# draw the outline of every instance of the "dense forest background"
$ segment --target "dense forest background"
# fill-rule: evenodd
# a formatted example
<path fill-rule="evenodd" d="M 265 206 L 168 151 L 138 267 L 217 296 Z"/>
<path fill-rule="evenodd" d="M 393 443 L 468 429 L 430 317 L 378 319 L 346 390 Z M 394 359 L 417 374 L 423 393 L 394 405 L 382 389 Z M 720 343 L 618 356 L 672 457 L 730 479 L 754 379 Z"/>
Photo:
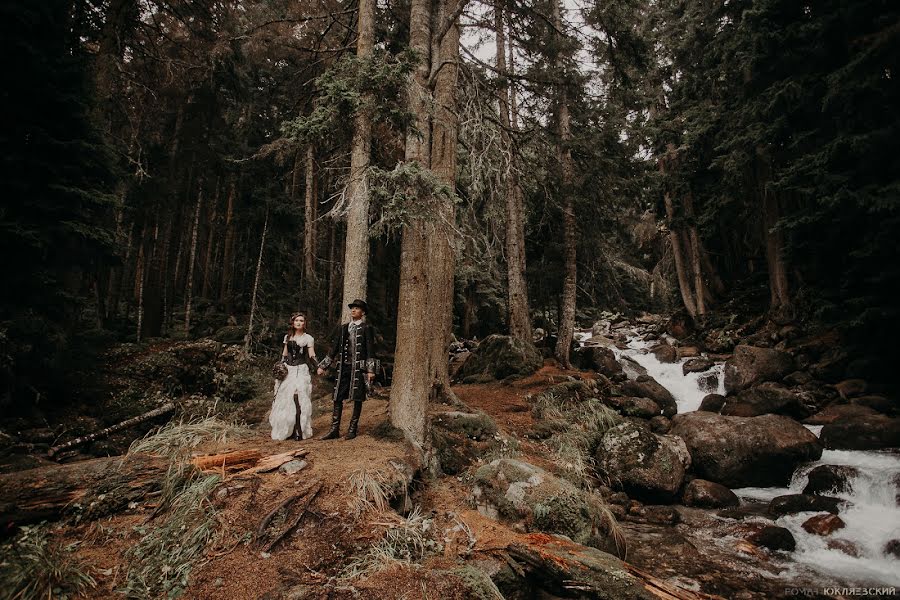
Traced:
<path fill-rule="evenodd" d="M 883 372 L 897 335 L 900 139 L 900 6 L 890 1 L 676 0 L 560 3 L 556 0 L 435 2 L 431 43 L 416 38 L 415 1 L 271 0 L 49 0 L 0 4 L 0 47 L 8 77 L 2 93 L 0 246 L 5 267 L 0 299 L 0 375 L 3 403 L 66 402 L 71 371 L 88 368 L 94 355 L 111 342 L 207 336 L 245 343 L 250 350 L 273 347 L 292 310 L 305 309 L 317 337 L 337 323 L 349 289 L 364 290 L 387 349 L 395 340 L 409 228 L 437 220 L 450 231 L 449 262 L 426 250 L 417 254 L 451 265 L 452 331 L 463 338 L 504 331 L 528 338 L 534 325 L 570 341 L 573 322 L 587 324 L 601 311 L 684 311 L 701 323 L 738 298 L 783 323 L 802 320 L 839 326 L 847 343 L 866 348 L 870 378 Z M 422 168 L 422 118 L 446 110 L 453 118 L 450 157 L 432 151 L 430 168 Z M 433 101 L 417 104 L 409 82 L 431 91 Z M 353 209 L 358 194 L 368 197 L 361 224 Z M 421 71 L 423 48 L 432 54 L 432 70 Z"/>

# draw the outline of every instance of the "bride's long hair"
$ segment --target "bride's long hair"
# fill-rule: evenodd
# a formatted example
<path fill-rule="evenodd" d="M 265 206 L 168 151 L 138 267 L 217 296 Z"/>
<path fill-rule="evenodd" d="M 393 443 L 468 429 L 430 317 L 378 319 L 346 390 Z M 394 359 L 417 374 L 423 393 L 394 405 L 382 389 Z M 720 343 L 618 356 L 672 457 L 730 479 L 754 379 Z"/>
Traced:
<path fill-rule="evenodd" d="M 292 338 L 296 335 L 302 335 L 306 333 L 307 321 L 308 320 L 307 315 L 303 312 L 296 312 L 291 315 L 289 322 L 289 329 L 287 335 L 288 339 Z M 298 317 L 303 317 L 303 325 L 302 329 L 296 329 L 294 326 L 294 320 Z"/>

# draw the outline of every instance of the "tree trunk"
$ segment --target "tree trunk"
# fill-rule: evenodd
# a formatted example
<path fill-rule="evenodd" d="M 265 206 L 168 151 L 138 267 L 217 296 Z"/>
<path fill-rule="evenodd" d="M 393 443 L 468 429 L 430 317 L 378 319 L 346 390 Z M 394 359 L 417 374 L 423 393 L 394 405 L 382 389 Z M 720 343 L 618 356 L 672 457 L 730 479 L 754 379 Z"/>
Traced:
<path fill-rule="evenodd" d="M 37 468 L 0 475 L 0 520 L 5 524 L 23 525 L 44 520 L 55 520 L 82 507 L 80 515 L 83 520 L 91 520 L 115 513 L 126 508 L 130 502 L 145 503 L 150 494 L 161 490 L 170 467 L 168 459 L 144 454 L 135 454 L 122 457 L 108 457 Z"/>
<path fill-rule="evenodd" d="M 268 206 L 265 215 L 264 225 L 261 237 L 260 246 L 256 268 L 251 298 L 251 308 L 248 323 L 248 330 L 245 341 L 245 350 L 249 352 L 252 338 L 253 324 L 260 278 L 263 260 L 263 256 L 267 234 L 269 215 Z"/>
<path fill-rule="evenodd" d="M 232 288 L 234 244 L 235 240 L 234 205 L 236 193 L 236 184 L 232 176 L 230 183 L 225 219 L 225 228 L 224 245 L 219 294 L 219 301 L 224 303 L 226 312 L 230 313 L 232 309 L 232 301 L 231 294 Z"/>
<path fill-rule="evenodd" d="M 440 204 L 433 235 L 428 236 L 429 278 L 427 305 L 435 326 L 430 339 L 430 368 L 433 381 L 433 392 L 442 400 L 452 397 L 449 378 L 449 346 L 452 328 L 454 296 L 455 248 L 452 243 L 456 218 L 455 205 L 449 202 Z M 433 40 L 433 47 L 437 48 L 436 59 L 432 61 L 432 79 L 434 83 L 434 112 L 431 141 L 431 169 L 435 176 L 455 192 L 456 186 L 458 127 L 457 90 L 459 51 L 459 28 L 455 19 L 445 30 L 442 26 L 437 33 L 445 32 L 442 40 Z M 443 24 L 450 18 L 454 3 L 443 1 L 436 22 Z M 422 329 L 427 332 L 427 322 L 422 322 Z"/>
<path fill-rule="evenodd" d="M 203 298 L 208 299 L 210 298 L 212 276 L 213 254 L 214 245 L 216 238 L 216 227 L 217 213 L 220 195 L 220 184 L 221 180 L 217 176 L 216 181 L 215 190 L 208 214 L 207 233 L 207 242 L 204 256 L 203 271 L 203 278 L 201 286 L 201 293 Z"/>
<path fill-rule="evenodd" d="M 358 111 L 354 119 L 354 132 L 351 149 L 351 161 L 350 180 L 347 191 L 349 202 L 345 243 L 344 280 L 342 312 L 342 321 L 349 319 L 349 311 L 348 304 L 357 298 L 365 299 L 367 291 L 367 273 L 369 257 L 369 238 L 368 223 L 369 201 L 366 177 L 371 151 L 372 116 L 367 108 Z M 376 0 L 359 0 L 358 21 L 357 58 L 364 60 L 371 58 L 374 46 L 374 28 Z M 366 106 L 370 103 L 364 99 L 362 105 Z"/>
<path fill-rule="evenodd" d="M 780 208 L 777 195 L 771 190 L 769 185 L 772 177 L 770 160 L 764 149 L 758 148 L 756 161 L 758 166 L 757 175 L 758 194 L 763 214 L 764 236 L 769 277 L 772 309 L 789 309 L 791 304 L 787 276 L 787 270 L 784 258 L 784 244 L 782 231 L 775 229 L 780 218 Z"/>
<path fill-rule="evenodd" d="M 564 280 L 561 303 L 561 312 L 557 343 L 555 353 L 560 365 L 566 369 L 570 368 L 570 350 L 574 334 L 576 299 L 577 270 L 576 261 L 576 226 L 573 190 L 574 180 L 574 165 L 570 147 L 571 141 L 571 126 L 567 91 L 564 82 L 559 85 L 557 93 L 557 112 L 558 128 L 557 151 L 562 176 L 564 257 Z M 553 0 L 553 20 L 557 32 L 563 32 L 563 27 L 560 12 L 559 0 Z"/>
<path fill-rule="evenodd" d="M 340 267 L 338 257 L 338 246 L 339 242 L 338 229 L 338 223 L 333 221 L 330 228 L 329 233 L 328 264 L 329 264 L 328 277 L 327 321 L 329 326 L 335 323 L 338 315 L 335 311 L 338 292 L 337 288 L 340 275 Z"/>
<path fill-rule="evenodd" d="M 697 309 L 687 272 L 688 266 L 685 260 L 685 256 L 680 237 L 679 232 L 675 227 L 675 216 L 674 207 L 670 191 L 668 187 L 664 193 L 664 202 L 668 223 L 670 240 L 672 248 L 679 288 L 684 305 L 689 314 L 693 317 L 697 316 Z M 667 174 L 666 162 L 674 150 L 670 144 L 667 149 L 667 154 L 658 160 L 659 169 L 663 176 Z"/>
<path fill-rule="evenodd" d="M 48 450 L 48 456 L 52 458 L 54 456 L 65 450 L 79 446 L 97 439 L 101 439 L 107 437 L 113 433 L 130 428 L 175 411 L 175 405 L 170 402 L 157 408 L 142 414 L 117 423 L 111 426 L 87 435 L 82 436 L 68 442 L 53 447 Z"/>
<path fill-rule="evenodd" d="M 501 124 L 501 133 L 508 156 L 506 183 L 506 248 L 508 291 L 508 314 L 509 330 L 512 337 L 528 344 L 533 342 L 526 276 L 524 214 L 524 199 L 516 171 L 514 141 L 509 131 L 513 128 L 510 113 L 510 96 L 516 94 L 503 74 L 507 70 L 505 25 L 503 11 L 503 3 L 497 0 L 494 7 L 495 14 L 496 54 L 497 69 L 500 73 L 498 95 Z"/>
<path fill-rule="evenodd" d="M 690 249 L 691 262 L 691 266 L 694 277 L 694 285 L 695 299 L 698 315 L 704 315 L 706 312 L 706 298 L 710 295 L 705 284 L 704 273 L 702 266 L 702 246 L 699 237 L 694 219 L 693 201 L 692 193 L 689 189 L 685 194 L 684 201 L 685 215 L 688 220 L 687 229 L 687 236 Z"/>
<path fill-rule="evenodd" d="M 305 210 L 304 233 L 304 275 L 307 283 L 314 283 L 317 279 L 316 266 L 317 216 L 317 190 L 315 168 L 315 152 L 313 144 L 309 144 L 306 149 L 305 172 Z"/>
<path fill-rule="evenodd" d="M 431 389 L 431 352 L 428 335 L 438 335 L 428 325 L 428 239 L 427 225 L 419 220 L 404 226 L 402 235 L 395 361 L 389 406 L 391 422 L 396 427 L 404 431 L 407 439 L 417 447 L 424 456 L 429 452 L 430 444 L 428 433 L 428 402 Z M 418 53 L 419 62 L 411 78 L 408 90 L 409 111 L 414 117 L 406 136 L 405 161 L 418 163 L 426 168 L 430 165 L 430 126 L 427 109 L 428 104 L 427 87 L 430 72 L 431 12 L 430 0 L 412 0 L 410 22 L 410 48 Z"/>
<path fill-rule="evenodd" d="M 197 242 L 198 237 L 199 221 L 203 195 L 202 182 L 201 180 L 199 187 L 197 200 L 195 209 L 188 262 L 188 271 L 185 289 L 186 300 L 185 305 L 185 334 L 190 335 L 190 324 L 193 294 L 194 272 Z"/>
<path fill-rule="evenodd" d="M 144 309 L 145 250 L 147 230 L 146 222 L 143 226 L 138 254 L 136 262 L 135 275 L 135 293 L 137 302 L 136 335 L 136 342 L 140 343 L 142 338 Z"/>

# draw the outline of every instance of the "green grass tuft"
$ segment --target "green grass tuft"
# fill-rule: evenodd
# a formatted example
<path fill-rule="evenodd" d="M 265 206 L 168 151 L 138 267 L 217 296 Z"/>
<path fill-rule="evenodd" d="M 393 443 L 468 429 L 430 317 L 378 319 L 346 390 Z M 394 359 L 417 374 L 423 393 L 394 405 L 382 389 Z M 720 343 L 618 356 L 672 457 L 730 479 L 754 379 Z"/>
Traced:
<path fill-rule="evenodd" d="M 0 593 L 5 598 L 20 600 L 34 600 L 50 598 L 65 600 L 82 596 L 91 588 L 95 587 L 96 583 L 83 566 L 66 553 L 66 549 L 59 549 L 52 542 L 47 524 L 24 527 L 15 539 L 0 546 Z"/>

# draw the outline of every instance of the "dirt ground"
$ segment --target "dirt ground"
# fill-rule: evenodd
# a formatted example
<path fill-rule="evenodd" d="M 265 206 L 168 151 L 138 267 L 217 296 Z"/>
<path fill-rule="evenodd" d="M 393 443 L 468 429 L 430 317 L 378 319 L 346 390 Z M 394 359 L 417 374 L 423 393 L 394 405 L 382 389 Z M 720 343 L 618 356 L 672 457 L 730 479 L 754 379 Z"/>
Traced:
<path fill-rule="evenodd" d="M 269 436 L 266 398 L 247 403 L 242 415 L 255 424 L 255 435 L 221 446 L 209 445 L 197 449 L 198 454 L 255 448 L 268 455 L 304 448 L 307 467 L 291 476 L 280 472 L 226 477 L 213 492 L 218 535 L 191 573 L 184 599 L 222 598 L 249 599 L 310 598 L 470 598 L 473 592 L 453 571 L 473 561 L 500 563 L 505 549 L 527 533 L 481 515 L 469 501 L 470 489 L 463 476 L 443 476 L 423 482 L 420 467 L 404 442 L 373 437 L 376 427 L 388 418 L 387 395 L 366 401 L 357 439 L 318 440 L 330 424 L 330 399 L 326 382 L 317 383 L 313 439 L 301 441 L 272 441 Z M 467 406 L 491 415 L 503 436 L 516 439 L 520 458 L 551 470 L 558 470 L 543 445 L 526 437 L 534 424 L 527 396 L 574 375 L 547 364 L 533 376 L 509 383 L 458 385 L 452 389 Z M 156 505 L 152 498 L 143 505 L 99 522 L 57 531 L 63 543 L 78 542 L 74 554 L 90 567 L 98 584 L 89 598 L 115 597 L 123 583 L 126 569 L 121 555 L 140 539 L 135 527 L 146 524 Z M 428 519 L 441 549 L 430 553 L 420 565 L 396 562 L 366 575 L 348 580 L 345 570 L 402 520 L 401 513 L 415 505 Z M 255 540 L 264 517 L 284 501 L 318 485 L 322 487 L 293 531 L 267 553 Z M 365 473 L 403 488 L 410 478 L 411 497 L 396 497 L 384 510 L 360 502 L 350 481 Z M 653 552 L 634 552 L 637 566 L 671 582 L 671 569 L 656 560 Z M 341 433 L 346 431 L 352 404 L 345 404 Z M 459 410 L 455 407 L 436 405 L 433 412 Z M 774 597 L 762 593 L 734 596 L 748 598 Z M 577 377 L 591 377 L 591 373 L 573 373 Z"/>

